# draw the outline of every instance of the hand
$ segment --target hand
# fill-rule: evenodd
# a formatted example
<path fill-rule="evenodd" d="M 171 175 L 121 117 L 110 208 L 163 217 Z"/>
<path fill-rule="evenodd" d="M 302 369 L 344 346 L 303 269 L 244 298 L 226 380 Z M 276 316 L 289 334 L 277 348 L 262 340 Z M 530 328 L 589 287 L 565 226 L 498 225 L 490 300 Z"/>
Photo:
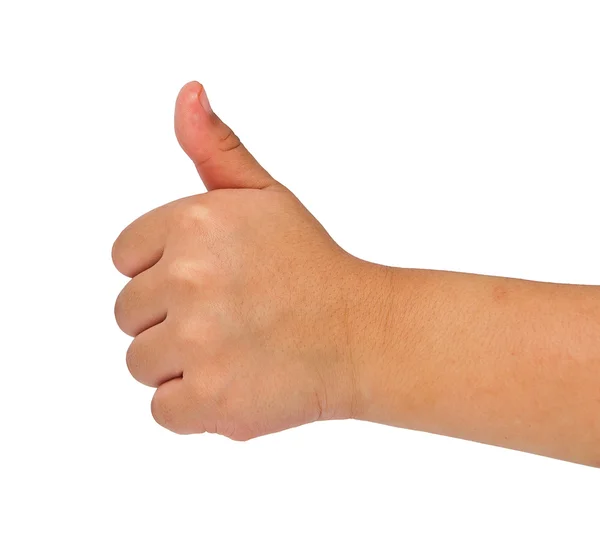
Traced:
<path fill-rule="evenodd" d="M 199 83 L 188 83 L 181 91 L 176 104 L 175 127 L 178 140 L 196 166 L 209 192 L 172 202 L 138 218 L 121 233 L 113 247 L 113 261 L 118 270 L 132 278 L 116 300 L 115 314 L 119 327 L 134 338 L 127 353 L 127 367 L 138 381 L 157 388 L 150 407 L 156 422 L 177 433 L 215 432 L 240 441 L 322 419 L 344 418 L 352 416 L 356 369 L 352 356 L 361 352 L 353 346 L 360 307 L 368 280 L 378 277 L 379 269 L 344 252 L 291 192 L 272 178 L 248 152 L 235 135 L 211 110 L 204 90 Z"/>

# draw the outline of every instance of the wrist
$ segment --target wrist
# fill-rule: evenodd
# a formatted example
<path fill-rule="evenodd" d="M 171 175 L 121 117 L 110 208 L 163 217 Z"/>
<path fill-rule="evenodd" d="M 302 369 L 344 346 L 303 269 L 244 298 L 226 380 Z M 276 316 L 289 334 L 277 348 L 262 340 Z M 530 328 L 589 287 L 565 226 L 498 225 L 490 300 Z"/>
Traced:
<path fill-rule="evenodd" d="M 361 289 L 349 296 L 351 319 L 348 325 L 348 352 L 352 373 L 352 391 L 349 418 L 384 423 L 389 420 L 386 414 L 390 407 L 406 407 L 407 389 L 411 375 L 415 374 L 412 356 L 418 340 L 424 336 L 422 307 L 425 288 L 426 271 L 395 268 L 362 261 L 356 287 Z"/>

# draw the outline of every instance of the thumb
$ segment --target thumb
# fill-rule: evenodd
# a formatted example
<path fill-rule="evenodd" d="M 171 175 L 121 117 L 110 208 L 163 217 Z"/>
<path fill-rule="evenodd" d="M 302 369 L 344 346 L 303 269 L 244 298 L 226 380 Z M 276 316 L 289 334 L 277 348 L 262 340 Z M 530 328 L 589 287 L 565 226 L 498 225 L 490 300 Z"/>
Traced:
<path fill-rule="evenodd" d="M 195 165 L 205 185 L 208 190 L 228 188 L 263 188 L 271 185 L 278 184 L 247 150 L 233 132 L 212 110 L 203 86 L 197 82 L 190 82 L 181 89 L 177 99 L 175 113 L 175 132 L 180 145 Z"/>

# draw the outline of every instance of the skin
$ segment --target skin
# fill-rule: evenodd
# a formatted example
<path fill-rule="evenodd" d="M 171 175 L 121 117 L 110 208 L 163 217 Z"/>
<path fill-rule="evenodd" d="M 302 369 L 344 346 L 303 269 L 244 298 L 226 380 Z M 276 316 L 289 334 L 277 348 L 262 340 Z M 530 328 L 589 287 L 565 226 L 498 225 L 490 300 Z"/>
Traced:
<path fill-rule="evenodd" d="M 212 111 L 202 85 L 194 81 L 183 87 L 176 102 L 175 131 L 181 146 L 195 164 L 208 192 L 169 203 L 138 218 L 118 236 L 112 251 L 115 267 L 131 279 L 116 299 L 115 314 L 119 328 L 134 338 L 126 354 L 127 366 L 135 379 L 156 389 L 150 406 L 156 422 L 179 434 L 215 432 L 237 440 L 245 440 L 319 420 L 353 418 L 474 440 L 600 467 L 600 287 L 554 284 L 459 273 L 386 267 L 361 260 L 341 249 L 293 194 L 259 165 L 227 125 Z"/>

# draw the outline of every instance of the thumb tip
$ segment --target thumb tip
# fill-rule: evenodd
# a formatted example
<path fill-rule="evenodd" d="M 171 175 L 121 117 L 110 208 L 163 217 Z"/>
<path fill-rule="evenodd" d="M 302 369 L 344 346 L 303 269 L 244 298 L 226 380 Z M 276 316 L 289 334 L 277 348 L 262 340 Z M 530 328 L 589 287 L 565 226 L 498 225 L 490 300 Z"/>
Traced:
<path fill-rule="evenodd" d="M 202 84 L 196 81 L 192 81 L 185 84 L 180 90 L 176 100 L 176 116 L 181 109 L 198 103 L 200 94 L 204 92 L 204 88 Z"/>
<path fill-rule="evenodd" d="M 176 102 L 175 111 L 175 132 L 178 142 L 186 153 L 194 159 L 196 153 L 206 140 L 202 139 L 206 137 L 209 124 L 210 114 L 212 111 L 203 85 L 196 81 L 192 81 L 184 85 L 179 92 Z"/>

